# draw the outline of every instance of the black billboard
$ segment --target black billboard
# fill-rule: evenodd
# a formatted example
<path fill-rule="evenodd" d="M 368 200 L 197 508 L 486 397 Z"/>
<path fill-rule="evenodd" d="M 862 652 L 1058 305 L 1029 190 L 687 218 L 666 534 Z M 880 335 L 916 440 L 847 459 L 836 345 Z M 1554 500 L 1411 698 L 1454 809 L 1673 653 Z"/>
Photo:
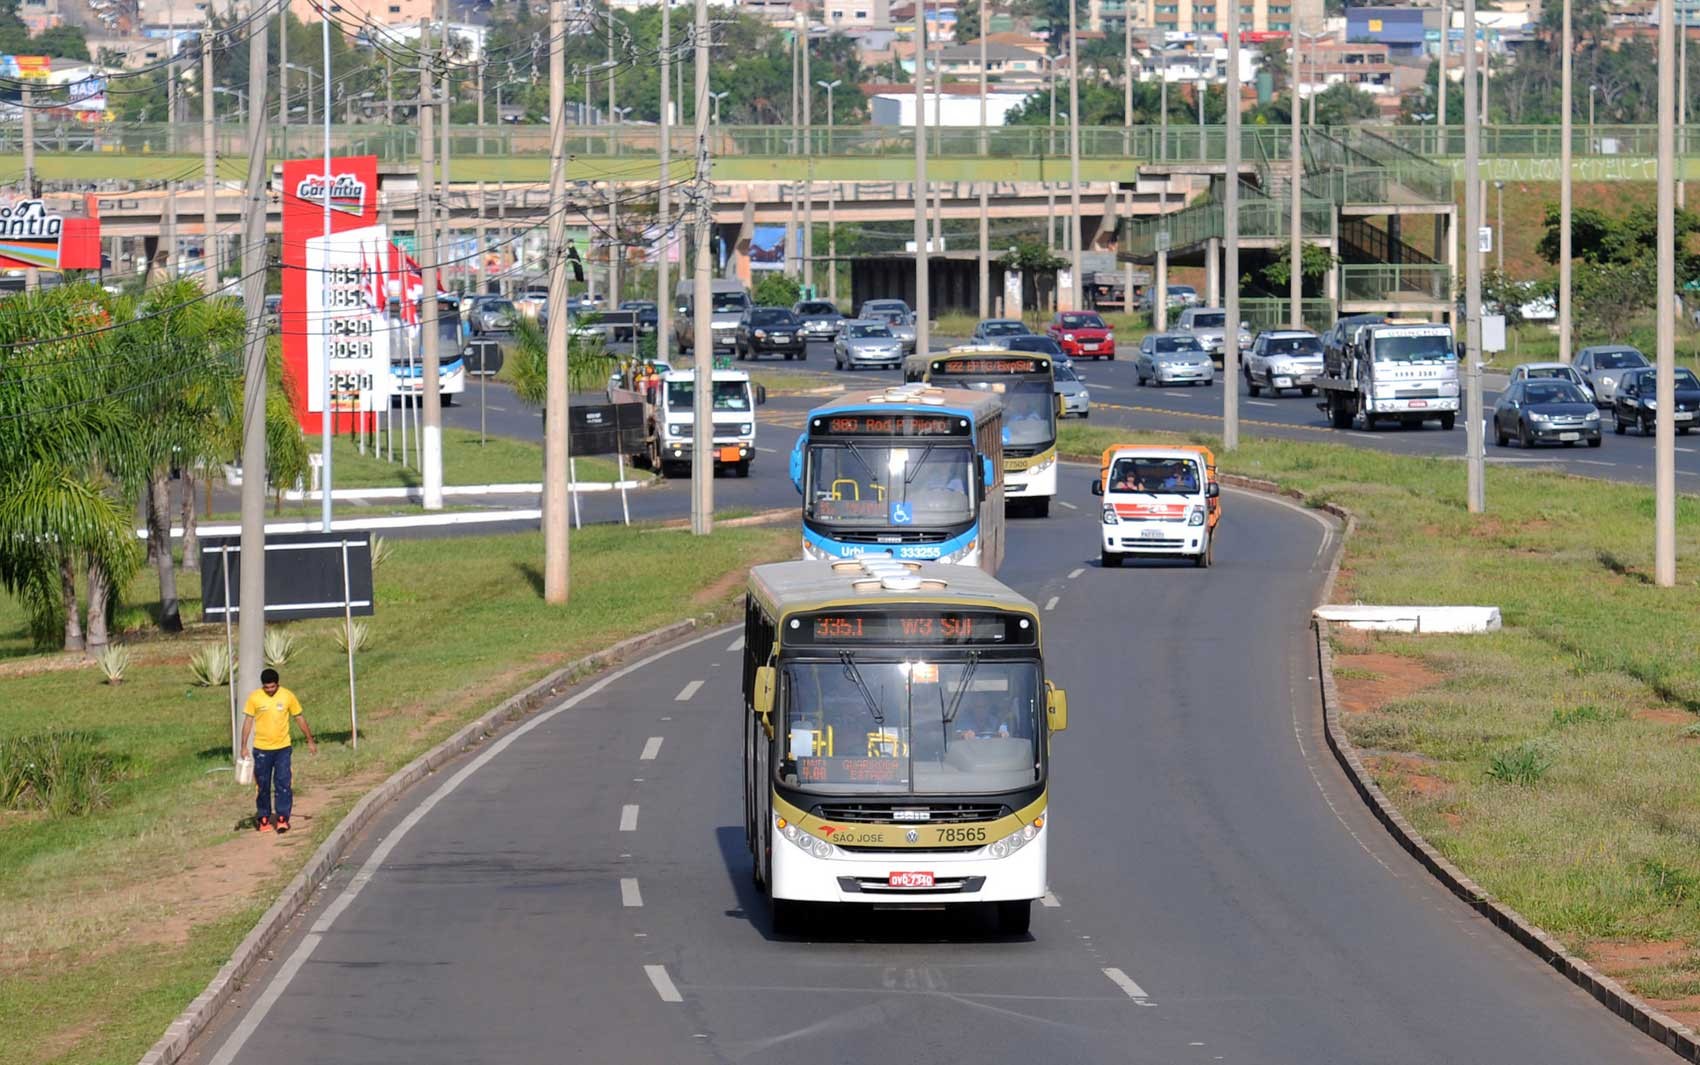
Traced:
<path fill-rule="evenodd" d="M 326 533 L 270 533 L 265 537 L 266 561 L 265 617 L 270 621 L 343 616 L 346 586 L 349 614 L 368 617 L 374 613 L 370 534 L 364 530 Z M 205 620 L 226 619 L 226 586 L 232 603 L 231 619 L 241 617 L 240 589 L 241 545 L 239 536 L 201 538 L 201 575 L 203 614 Z"/>

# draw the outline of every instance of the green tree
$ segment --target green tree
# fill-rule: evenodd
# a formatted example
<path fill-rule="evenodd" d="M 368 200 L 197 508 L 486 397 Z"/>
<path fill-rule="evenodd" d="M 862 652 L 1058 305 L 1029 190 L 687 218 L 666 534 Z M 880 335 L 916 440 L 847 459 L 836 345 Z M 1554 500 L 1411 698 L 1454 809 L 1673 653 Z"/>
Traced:
<path fill-rule="evenodd" d="M 1651 307 L 1657 290 L 1656 270 L 1651 258 L 1629 262 L 1596 262 L 1584 260 L 1575 265 L 1573 278 L 1578 319 L 1592 331 L 1614 341 L 1626 339 L 1631 321 Z"/>
<path fill-rule="evenodd" d="M 1301 247 L 1301 273 L 1305 288 L 1314 296 L 1339 260 L 1322 245 L 1303 243 Z M 1288 255 L 1282 255 L 1263 268 L 1261 272 L 1266 283 L 1274 290 L 1284 292 L 1288 290 L 1291 274 L 1291 263 Z"/>
<path fill-rule="evenodd" d="M 780 306 L 789 307 L 796 303 L 800 297 L 800 287 L 797 281 L 781 271 L 765 271 L 754 287 L 752 298 L 757 306 Z"/>
<path fill-rule="evenodd" d="M 1019 271 L 1022 279 L 1024 307 L 1037 308 L 1047 292 L 1055 293 L 1057 272 L 1069 264 L 1067 260 L 1057 255 L 1042 241 L 1031 239 L 1021 239 L 1012 250 L 997 260 L 1005 270 Z"/>

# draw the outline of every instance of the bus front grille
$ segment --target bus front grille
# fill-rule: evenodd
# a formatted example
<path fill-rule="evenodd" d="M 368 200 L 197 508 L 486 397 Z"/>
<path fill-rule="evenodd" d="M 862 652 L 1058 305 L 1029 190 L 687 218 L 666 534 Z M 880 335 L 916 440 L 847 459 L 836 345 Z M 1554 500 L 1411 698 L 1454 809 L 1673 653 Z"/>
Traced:
<path fill-rule="evenodd" d="M 947 538 L 947 534 L 939 532 L 880 530 L 863 532 L 837 531 L 832 534 L 834 538 L 842 542 L 884 545 L 931 543 L 941 542 Z"/>
<path fill-rule="evenodd" d="M 1012 812 L 1006 805 L 987 803 L 939 803 L 889 802 L 865 803 L 818 803 L 811 812 L 816 817 L 829 821 L 865 824 L 946 824 L 990 821 L 1007 816 Z"/>
<path fill-rule="evenodd" d="M 929 854 L 946 854 L 967 853 L 983 849 L 987 844 L 981 843 L 965 845 L 923 846 L 906 846 L 899 848 L 876 845 L 848 845 L 840 843 L 835 845 L 841 850 L 852 853 L 877 853 L 911 855 L 924 853 Z"/>

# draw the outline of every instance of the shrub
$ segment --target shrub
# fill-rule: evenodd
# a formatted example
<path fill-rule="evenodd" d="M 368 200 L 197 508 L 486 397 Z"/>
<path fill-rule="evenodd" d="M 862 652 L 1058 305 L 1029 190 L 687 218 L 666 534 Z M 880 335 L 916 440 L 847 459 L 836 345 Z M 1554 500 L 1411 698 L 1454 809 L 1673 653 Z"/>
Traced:
<path fill-rule="evenodd" d="M 365 652 L 371 645 L 371 636 L 369 628 L 365 622 L 351 621 L 345 626 L 338 626 L 332 631 L 337 647 L 345 653 L 349 651 L 351 643 L 354 653 Z"/>
<path fill-rule="evenodd" d="M 296 655 L 300 643 L 293 633 L 280 629 L 269 629 L 265 632 L 263 645 L 265 665 L 274 668 L 279 668 L 285 665 Z"/>
<path fill-rule="evenodd" d="M 1563 727 L 1580 724 L 1603 724 L 1620 720 L 1627 715 L 1620 709 L 1610 709 L 1591 704 L 1585 704 L 1577 707 L 1558 707 L 1553 710 L 1553 723 L 1555 727 Z"/>
<path fill-rule="evenodd" d="M 371 567 L 374 572 L 378 571 L 393 555 L 394 546 L 384 536 L 374 536 L 371 541 L 369 550 L 370 554 Z"/>
<path fill-rule="evenodd" d="M 133 655 L 127 646 L 120 643 L 109 643 L 96 654 L 96 662 L 108 685 L 116 685 L 122 683 L 129 668 L 133 661 Z"/>
<path fill-rule="evenodd" d="M 208 687 L 224 686 L 231 683 L 236 664 L 226 647 L 221 644 L 213 644 L 203 648 L 191 657 L 190 666 L 193 681 L 197 686 Z"/>
<path fill-rule="evenodd" d="M 0 806 L 16 810 L 44 810 L 54 817 L 81 815 L 107 803 L 111 783 L 118 775 L 115 761 L 101 749 L 93 733 L 68 730 L 56 730 L 0 740 Z"/>
<path fill-rule="evenodd" d="M 1496 752 L 1491 758 L 1487 774 L 1489 778 L 1499 782 L 1521 786 L 1529 786 L 1539 782 L 1552 766 L 1552 761 L 1539 745 L 1527 741 L 1514 747 Z"/>

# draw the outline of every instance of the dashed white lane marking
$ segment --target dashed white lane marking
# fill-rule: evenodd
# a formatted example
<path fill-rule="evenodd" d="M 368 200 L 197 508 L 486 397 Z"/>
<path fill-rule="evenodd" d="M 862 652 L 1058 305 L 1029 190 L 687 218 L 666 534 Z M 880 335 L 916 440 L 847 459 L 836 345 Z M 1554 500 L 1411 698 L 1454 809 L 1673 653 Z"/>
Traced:
<path fill-rule="evenodd" d="M 1048 612 L 1054 610 L 1054 609 L 1058 602 L 1060 597 L 1056 596 L 1052 596 L 1046 603 L 1043 609 Z"/>
<path fill-rule="evenodd" d="M 680 994 L 666 970 L 665 965 L 644 965 L 645 972 L 660 998 L 664 1003 L 678 1003 L 683 1001 Z"/>
<path fill-rule="evenodd" d="M 1120 969 L 1115 967 L 1107 967 L 1102 970 L 1105 975 L 1126 993 L 1128 997 L 1140 1001 L 1146 1000 L 1150 997 L 1143 989 Z"/>
<path fill-rule="evenodd" d="M 1061 500 L 1057 500 L 1058 504 L 1063 507 L 1072 510 L 1078 510 L 1079 508 L 1077 505 L 1067 501 Z"/>
<path fill-rule="evenodd" d="M 1245 401 L 1247 405 L 1273 408 L 1280 405 L 1272 402 L 1257 400 L 1248 400 Z"/>
<path fill-rule="evenodd" d="M 741 651 L 744 647 L 745 641 L 744 637 L 740 635 L 725 649 L 729 652 L 736 652 Z"/>
<path fill-rule="evenodd" d="M 1051 892 L 1047 891 L 1044 896 L 1041 897 L 1040 901 L 1043 906 L 1047 908 L 1056 908 L 1061 906 L 1060 900 Z"/>
<path fill-rule="evenodd" d="M 1696 449 L 1681 447 L 1675 447 L 1675 451 L 1682 453 L 1696 453 Z"/>
<path fill-rule="evenodd" d="M 623 832 L 636 831 L 640 806 L 636 804 L 623 805 L 618 829 Z"/>
<path fill-rule="evenodd" d="M 1186 398 L 1187 394 L 1182 392 L 1165 390 L 1161 394 L 1165 396 L 1176 398 Z"/>
<path fill-rule="evenodd" d="M 647 739 L 640 755 L 640 760 L 650 761 L 656 758 L 662 745 L 664 737 L 654 736 Z"/>
<path fill-rule="evenodd" d="M 1619 464 L 1607 461 L 1596 460 L 1578 459 L 1574 460 L 1579 464 L 1606 467 L 1614 467 Z"/>
<path fill-rule="evenodd" d="M 779 452 L 775 449 L 757 446 L 755 450 L 761 453 L 772 454 L 776 454 Z"/>
<path fill-rule="evenodd" d="M 643 902 L 637 878 L 621 878 L 620 883 L 622 906 L 626 908 L 642 908 Z"/>
<path fill-rule="evenodd" d="M 1084 567 L 1078 567 L 1066 574 L 1068 579 L 1075 579 L 1085 572 Z"/>
<path fill-rule="evenodd" d="M 675 698 L 675 701 L 682 702 L 689 701 L 703 685 L 705 682 L 699 679 L 688 682 Z"/>

